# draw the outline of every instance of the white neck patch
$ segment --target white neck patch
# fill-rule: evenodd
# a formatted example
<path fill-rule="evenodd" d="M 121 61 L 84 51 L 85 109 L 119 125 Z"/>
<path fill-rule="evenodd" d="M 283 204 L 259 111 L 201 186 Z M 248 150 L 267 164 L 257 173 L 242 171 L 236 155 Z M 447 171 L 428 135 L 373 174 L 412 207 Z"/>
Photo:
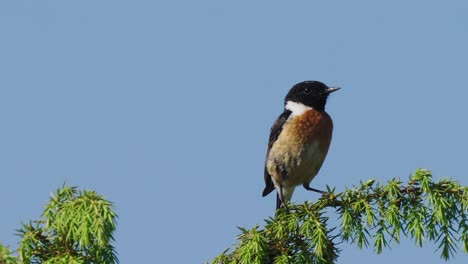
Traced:
<path fill-rule="evenodd" d="M 305 105 L 301 103 L 291 101 L 287 101 L 285 108 L 293 113 L 291 115 L 295 116 L 300 115 L 309 110 L 311 110 L 314 108 Z"/>

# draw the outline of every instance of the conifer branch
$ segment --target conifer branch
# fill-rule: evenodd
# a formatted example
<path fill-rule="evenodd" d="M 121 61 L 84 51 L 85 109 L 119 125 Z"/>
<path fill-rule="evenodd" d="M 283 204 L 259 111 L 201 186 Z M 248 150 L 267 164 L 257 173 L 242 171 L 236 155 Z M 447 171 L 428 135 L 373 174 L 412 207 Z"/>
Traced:
<path fill-rule="evenodd" d="M 372 179 L 339 193 L 327 187 L 328 191 L 314 203 L 306 202 L 299 205 L 289 205 L 287 211 L 283 210 L 277 211 L 276 216 L 267 220 L 263 229 L 256 226 L 251 229 L 240 228 L 241 234 L 237 237 L 238 242 L 231 251 L 227 250 L 213 259 L 211 263 L 334 263 L 340 254 L 339 244 L 345 242 L 356 244 L 359 248 L 372 246 L 377 254 L 388 248 L 391 241 L 399 243 L 402 235 L 410 238 L 421 248 L 426 240 L 435 243 L 442 259 L 447 260 L 455 254 L 460 246 L 463 253 L 468 253 L 468 187 L 449 179 L 433 180 L 430 170 L 418 169 L 411 175 L 406 186 L 399 179 L 391 179 L 384 185 L 380 185 Z M 341 223 L 337 227 L 329 227 L 327 215 L 334 212 Z"/>

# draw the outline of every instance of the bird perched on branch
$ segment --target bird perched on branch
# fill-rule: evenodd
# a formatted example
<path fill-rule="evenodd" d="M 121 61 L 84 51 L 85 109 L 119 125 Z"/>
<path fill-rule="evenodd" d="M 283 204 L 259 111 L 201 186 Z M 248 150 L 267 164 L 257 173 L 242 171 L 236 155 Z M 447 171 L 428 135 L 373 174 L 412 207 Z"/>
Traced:
<path fill-rule="evenodd" d="M 341 88 L 329 87 L 319 81 L 304 81 L 293 86 L 285 97 L 284 104 L 284 111 L 277 119 L 271 128 L 265 163 L 264 176 L 266 186 L 262 195 L 263 197 L 277 189 L 277 209 L 285 206 L 285 202 L 290 200 L 296 186 L 301 185 L 306 189 L 311 191 L 322 192 L 309 186 L 310 182 L 317 174 L 323 163 L 329 148 L 332 136 L 333 125 L 332 120 L 325 110 L 325 105 L 329 94 Z"/>

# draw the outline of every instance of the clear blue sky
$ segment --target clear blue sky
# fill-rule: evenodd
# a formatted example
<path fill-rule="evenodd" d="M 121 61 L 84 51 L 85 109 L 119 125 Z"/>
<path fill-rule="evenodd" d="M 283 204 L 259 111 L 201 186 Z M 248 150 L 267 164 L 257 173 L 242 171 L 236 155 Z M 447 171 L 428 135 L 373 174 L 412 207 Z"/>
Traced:
<path fill-rule="evenodd" d="M 431 169 L 437 177 L 448 176 L 468 185 L 466 169 L 468 153 L 468 4 L 463 1 L 229 1 L 24 1 L 2 0 L 0 4 L 0 164 L 2 213 L 0 219 L 0 241 L 15 248 L 19 238 L 14 235 L 21 222 L 38 217 L 51 192 L 64 183 L 98 191 L 114 203 L 119 216 L 115 244 L 122 263 L 202 263 L 234 244 L 238 226 L 251 227 L 274 214 L 274 194 L 262 199 L 264 157 L 270 125 L 282 110 L 283 97 L 292 85 L 303 80 L 317 80 L 344 88 L 330 98 L 327 108 L 335 123 L 334 139 L 324 166 L 312 186 L 323 189 L 327 184 L 340 190 L 372 177 L 382 182 L 392 177 L 405 178 L 418 167 Z M 430 242 L 424 249 L 417 249 L 410 240 L 381 255 L 344 244 L 339 263 L 441 263 Z M 317 199 L 317 195 L 298 188 L 293 200 Z M 461 253 L 451 263 L 468 263 L 468 256 Z"/>

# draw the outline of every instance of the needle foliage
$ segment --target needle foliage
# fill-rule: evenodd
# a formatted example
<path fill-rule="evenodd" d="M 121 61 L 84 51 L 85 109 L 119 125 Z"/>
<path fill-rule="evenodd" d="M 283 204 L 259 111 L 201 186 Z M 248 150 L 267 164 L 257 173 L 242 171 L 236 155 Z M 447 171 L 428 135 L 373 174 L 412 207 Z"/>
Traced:
<path fill-rule="evenodd" d="M 0 243 L 0 264 L 16 264 L 17 262 L 17 258 L 13 256 L 11 251 L 10 251 L 8 247 L 4 246 Z"/>
<path fill-rule="evenodd" d="M 53 264 L 65 263 L 69 264 L 108 263 L 119 263 L 113 245 L 113 233 L 116 226 L 116 215 L 112 210 L 112 203 L 106 200 L 100 195 L 93 191 L 79 191 L 74 187 L 68 187 L 64 186 L 56 191 L 51 197 L 42 214 L 40 219 L 23 225 L 18 232 L 21 239 L 18 250 L 18 262 L 27 264 L 34 263 Z"/>
<path fill-rule="evenodd" d="M 337 194 L 331 189 L 314 203 L 305 202 L 299 205 L 289 205 L 287 210 L 278 210 L 274 218 L 266 219 L 263 229 L 256 225 L 250 229 L 240 228 L 241 232 L 237 239 L 237 243 L 232 250 L 227 250 L 213 259 L 211 263 L 334 263 L 339 256 L 340 251 L 339 244 L 346 242 L 355 244 L 360 248 L 372 246 L 377 254 L 388 248 L 390 242 L 399 243 L 402 235 L 411 238 L 417 246 L 422 247 L 425 241 L 435 243 L 442 259 L 447 260 L 461 248 L 462 252 L 468 253 L 468 187 L 462 186 L 450 179 L 441 179 L 434 182 L 430 170 L 418 169 L 409 178 L 408 183 L 404 184 L 399 180 L 393 179 L 382 185 L 370 180 L 362 183 L 358 186 Z M 329 216 L 334 214 L 339 221 L 337 226 L 329 226 Z"/>

